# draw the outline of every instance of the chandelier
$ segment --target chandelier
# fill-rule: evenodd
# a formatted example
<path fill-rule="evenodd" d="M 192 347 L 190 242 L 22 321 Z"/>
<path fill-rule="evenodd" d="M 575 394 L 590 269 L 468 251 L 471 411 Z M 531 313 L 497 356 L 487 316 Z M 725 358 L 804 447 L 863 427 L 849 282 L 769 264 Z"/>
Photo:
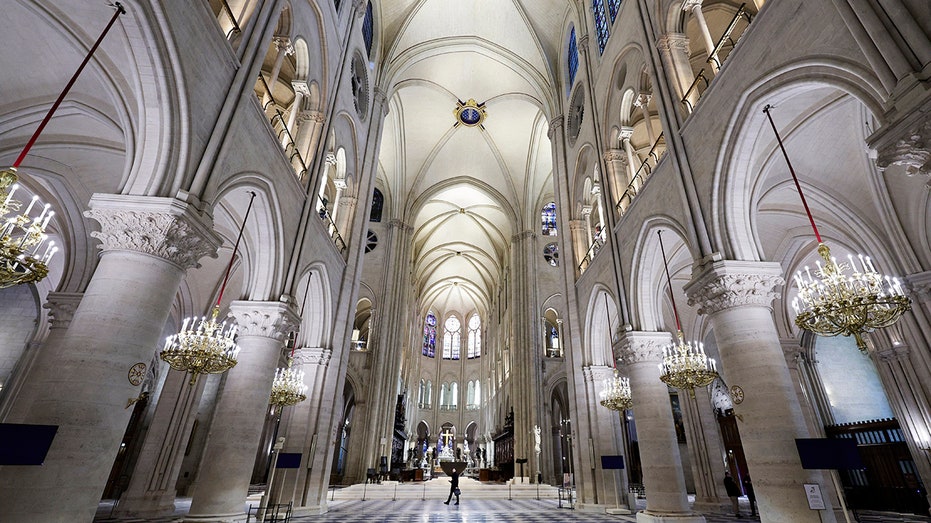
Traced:
<path fill-rule="evenodd" d="M 306 395 L 307 387 L 304 383 L 304 374 L 303 370 L 296 370 L 292 368 L 293 358 L 288 358 L 287 368 L 277 368 L 271 392 L 270 400 L 270 404 L 282 407 L 287 406 L 291 406 L 306 400 Z"/>
<path fill-rule="evenodd" d="M 631 408 L 633 403 L 629 379 L 625 377 L 620 377 L 615 367 L 613 377 L 603 380 L 603 387 L 600 393 L 601 400 L 600 404 L 608 409 L 616 411 L 622 411 Z"/>
<path fill-rule="evenodd" d="M 697 342 L 685 342 L 674 296 L 661 234 L 662 231 L 657 231 L 664 263 L 665 272 L 677 328 L 677 338 L 675 342 L 664 349 L 663 362 L 659 365 L 661 372 L 660 380 L 672 387 L 689 391 L 690 395 L 694 397 L 694 388 L 699 387 L 704 387 L 712 383 L 718 376 L 714 359 L 708 358 L 704 351 L 703 343 Z"/>
<path fill-rule="evenodd" d="M 220 305 L 230 274 L 253 202 L 256 196 L 254 192 L 250 192 L 251 196 L 217 300 L 209 317 L 193 318 L 186 318 L 179 333 L 169 336 L 160 354 L 160 358 L 169 364 L 170 368 L 190 374 L 190 385 L 194 385 L 199 374 L 217 374 L 225 372 L 236 365 L 239 349 L 235 339 L 238 330 L 236 325 L 217 321 L 220 310 Z"/>
<path fill-rule="evenodd" d="M 822 259 L 816 262 L 817 268 L 813 271 L 807 266 L 796 273 L 794 280 L 799 290 L 791 305 L 796 313 L 796 326 L 823 336 L 853 336 L 859 349 L 863 352 L 868 352 L 862 333 L 893 325 L 910 307 L 910 301 L 898 279 L 877 272 L 869 256 L 858 254 L 857 258 L 860 263 L 858 268 L 852 255 L 848 255 L 849 264 L 844 262 L 839 263 L 822 240 L 789 157 L 770 114 L 771 104 L 763 108 L 783 154 L 818 243 L 818 252 Z"/>
<path fill-rule="evenodd" d="M 126 12 L 122 4 L 114 3 L 116 11 L 110 21 L 49 110 L 11 167 L 0 171 L 0 228 L 0 288 L 41 281 L 48 275 L 48 264 L 51 258 L 58 249 L 53 241 L 47 241 L 46 228 L 55 213 L 50 210 L 51 205 L 38 203 L 38 196 L 33 196 L 25 210 L 20 212 L 23 203 L 12 198 L 19 187 L 17 170 L 92 56 L 118 17 Z M 37 216 L 33 217 L 33 212 L 38 212 Z"/>

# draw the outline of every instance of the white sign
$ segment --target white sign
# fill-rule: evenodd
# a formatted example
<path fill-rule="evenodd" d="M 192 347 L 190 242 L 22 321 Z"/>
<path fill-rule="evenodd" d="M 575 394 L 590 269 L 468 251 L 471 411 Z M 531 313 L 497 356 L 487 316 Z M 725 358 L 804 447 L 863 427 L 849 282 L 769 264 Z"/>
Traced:
<path fill-rule="evenodd" d="M 810 510 L 825 510 L 826 508 L 821 490 L 820 485 L 816 484 L 804 484 L 805 491 Z"/>

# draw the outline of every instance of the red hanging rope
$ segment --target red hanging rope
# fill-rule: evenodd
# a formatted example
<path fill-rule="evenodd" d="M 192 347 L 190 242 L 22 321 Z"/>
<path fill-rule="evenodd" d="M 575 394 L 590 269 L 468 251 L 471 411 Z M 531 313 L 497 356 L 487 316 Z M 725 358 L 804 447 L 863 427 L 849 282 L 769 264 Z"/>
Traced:
<path fill-rule="evenodd" d="M 87 64 L 119 16 L 126 13 L 125 9 L 118 1 L 112 5 L 117 9 L 110 21 L 91 48 L 74 74 L 48 112 L 12 166 L 14 169 L 18 168 L 40 135 Z"/>
<path fill-rule="evenodd" d="M 775 135 L 779 146 L 783 154 L 796 187 L 804 208 L 809 220 L 815 236 L 819 244 L 823 243 L 819 232 L 810 210 L 796 174 L 790 160 L 781 138 L 770 114 L 772 105 L 767 104 L 763 110 L 767 117 Z"/>

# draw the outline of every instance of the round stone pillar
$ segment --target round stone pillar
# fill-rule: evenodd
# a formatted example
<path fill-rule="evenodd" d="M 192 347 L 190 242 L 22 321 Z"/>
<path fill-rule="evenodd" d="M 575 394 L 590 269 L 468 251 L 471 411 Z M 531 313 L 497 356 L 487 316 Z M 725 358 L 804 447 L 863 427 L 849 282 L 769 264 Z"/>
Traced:
<path fill-rule="evenodd" d="M 809 510 L 804 483 L 819 483 L 823 492 L 828 492 L 834 488 L 818 471 L 803 470 L 794 439 L 810 437 L 787 365 L 772 315 L 771 301 L 779 295 L 772 288 L 784 283 L 779 263 L 760 262 L 718 261 L 700 271 L 685 288 L 690 305 L 699 305 L 699 313 L 709 315 L 724 372 L 732 388 L 739 388 L 734 402 L 741 438 L 759 507 L 762 522 L 822 523 L 835 520 L 830 506 L 824 511 Z"/>
<path fill-rule="evenodd" d="M 643 480 L 647 501 L 647 509 L 637 513 L 637 522 L 662 523 L 703 523 L 706 518 L 692 512 L 689 506 L 669 395 L 668 386 L 659 380 L 664 347 L 672 343 L 672 335 L 662 332 L 624 332 L 619 343 L 619 359 L 626 367 L 629 373 L 640 458 L 643 465 Z"/>
<path fill-rule="evenodd" d="M 241 348 L 237 365 L 228 371 L 210 428 L 210 434 L 195 484 L 191 509 L 184 521 L 202 521 L 221 522 L 245 520 L 244 510 L 253 467 L 260 442 L 266 413 L 269 408 L 270 395 L 284 337 L 300 322 L 288 304 L 280 302 L 235 301 L 230 305 L 230 315 L 236 319 L 239 327 L 238 343 Z"/>
<path fill-rule="evenodd" d="M 127 401 L 139 395 L 141 380 L 132 383 L 133 369 L 146 369 L 160 343 L 162 331 L 186 269 L 193 267 L 202 256 L 214 255 L 220 241 L 193 207 L 177 199 L 133 196 L 95 195 L 86 216 L 100 222 L 101 231 L 92 233 L 102 243 L 103 254 L 52 362 L 43 357 L 44 369 L 23 385 L 23 398 L 33 398 L 23 422 L 57 426 L 57 431 L 43 466 L 7 466 L 0 468 L 0 513 L 4 520 L 38 522 L 92 521 L 132 411 L 126 408 Z"/>

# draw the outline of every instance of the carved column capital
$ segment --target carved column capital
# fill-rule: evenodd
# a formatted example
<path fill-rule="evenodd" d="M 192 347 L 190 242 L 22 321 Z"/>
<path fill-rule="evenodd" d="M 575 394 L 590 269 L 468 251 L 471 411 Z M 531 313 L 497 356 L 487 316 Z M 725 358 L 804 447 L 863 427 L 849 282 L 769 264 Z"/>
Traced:
<path fill-rule="evenodd" d="M 785 284 L 781 267 L 778 263 L 763 262 L 717 261 L 707 266 L 688 283 L 684 289 L 689 298 L 688 303 L 692 306 L 699 305 L 698 314 L 711 314 L 735 307 L 754 306 L 771 308 L 773 300 L 779 297 L 780 293 L 772 288 Z"/>
<path fill-rule="evenodd" d="M 926 271 L 905 276 L 903 279 L 909 295 L 918 301 L 924 302 L 931 301 L 931 271 Z"/>
<path fill-rule="evenodd" d="M 665 348 L 673 342 L 672 334 L 665 332 L 636 331 L 622 332 L 615 346 L 618 362 L 627 365 L 642 363 L 660 363 L 663 358 Z"/>
<path fill-rule="evenodd" d="M 47 297 L 47 301 L 42 307 L 49 310 L 48 320 L 51 329 L 67 329 L 72 319 L 75 312 L 83 297 L 83 293 L 50 292 Z"/>
<path fill-rule="evenodd" d="M 927 184 L 931 189 L 931 120 L 926 120 L 920 125 L 907 130 L 902 137 L 877 150 L 876 164 L 882 170 L 895 166 L 903 166 L 906 174 L 910 176 L 918 175 L 929 177 Z"/>
<path fill-rule="evenodd" d="M 555 133 L 564 127 L 564 116 L 560 114 L 555 116 L 550 120 L 547 135 L 550 140 L 553 140 Z"/>
<path fill-rule="evenodd" d="M 593 209 L 591 205 L 583 205 L 581 209 L 581 214 L 583 217 L 587 217 L 591 215 Z"/>
<path fill-rule="evenodd" d="M 885 363 L 889 363 L 897 361 L 904 361 L 908 359 L 910 354 L 910 348 L 906 345 L 899 345 L 875 351 L 875 358 L 880 362 Z"/>
<path fill-rule="evenodd" d="M 388 223 L 389 228 L 397 229 L 409 233 L 413 232 L 413 226 L 406 223 L 399 219 L 390 219 Z"/>
<path fill-rule="evenodd" d="M 300 319 L 288 304 L 280 302 L 250 301 L 234 301 L 230 306 L 229 316 L 236 320 L 239 328 L 239 336 L 254 336 L 271 338 L 280 341 L 284 340 L 288 333 L 296 329 L 300 323 Z"/>
<path fill-rule="evenodd" d="M 641 92 L 634 101 L 634 105 L 640 108 L 644 108 L 648 105 L 652 98 L 651 93 Z"/>
<path fill-rule="evenodd" d="M 696 8 L 701 9 L 703 0 L 685 0 L 682 5 L 682 11 L 691 11 Z"/>
<path fill-rule="evenodd" d="M 296 80 L 291 83 L 293 89 L 296 94 L 300 92 L 301 96 L 308 97 L 310 96 L 310 91 L 309 86 L 307 82 L 303 80 Z"/>
<path fill-rule="evenodd" d="M 689 56 L 690 53 L 688 37 L 684 34 L 676 33 L 667 33 L 658 38 L 656 43 L 657 49 L 662 52 L 679 52 Z"/>
<path fill-rule="evenodd" d="M 335 154 L 331 152 L 327 153 L 326 152 L 325 159 L 326 166 L 327 165 L 331 167 L 335 167 L 337 164 L 337 158 Z"/>
<path fill-rule="evenodd" d="M 586 34 L 577 39 L 577 47 L 580 52 L 587 55 L 589 48 L 590 38 L 588 34 Z"/>
<path fill-rule="evenodd" d="M 619 133 L 619 139 L 623 141 L 626 140 L 630 140 L 634 132 L 634 127 L 625 126 L 620 128 Z"/>
<path fill-rule="evenodd" d="M 612 162 L 618 162 L 626 167 L 627 161 L 627 157 L 626 152 L 620 149 L 607 149 L 603 154 L 603 158 L 608 164 L 610 166 Z"/>
<path fill-rule="evenodd" d="M 612 367 L 601 365 L 582 366 L 583 377 L 585 381 L 591 383 L 599 383 L 607 379 L 613 378 L 614 369 Z"/>
<path fill-rule="evenodd" d="M 273 38 L 273 43 L 275 44 L 277 52 L 282 52 L 288 55 L 292 55 L 295 50 L 291 41 L 289 37 L 285 36 L 277 36 Z"/>
<path fill-rule="evenodd" d="M 172 198 L 95 194 L 90 201 L 91 209 L 84 212 L 85 216 L 98 222 L 101 227 L 101 232 L 92 232 L 91 236 L 101 241 L 100 249 L 106 253 L 112 251 L 135 251 L 162 258 L 178 266 L 183 270 L 199 266 L 198 260 L 205 256 L 216 257 L 221 241 L 220 237 L 211 230 L 212 220 L 207 216 L 197 211 L 191 204 Z"/>
<path fill-rule="evenodd" d="M 319 347 L 303 347 L 301 348 L 295 349 L 293 360 L 295 364 L 304 365 L 317 365 L 327 367 L 332 355 L 332 349 Z"/>

